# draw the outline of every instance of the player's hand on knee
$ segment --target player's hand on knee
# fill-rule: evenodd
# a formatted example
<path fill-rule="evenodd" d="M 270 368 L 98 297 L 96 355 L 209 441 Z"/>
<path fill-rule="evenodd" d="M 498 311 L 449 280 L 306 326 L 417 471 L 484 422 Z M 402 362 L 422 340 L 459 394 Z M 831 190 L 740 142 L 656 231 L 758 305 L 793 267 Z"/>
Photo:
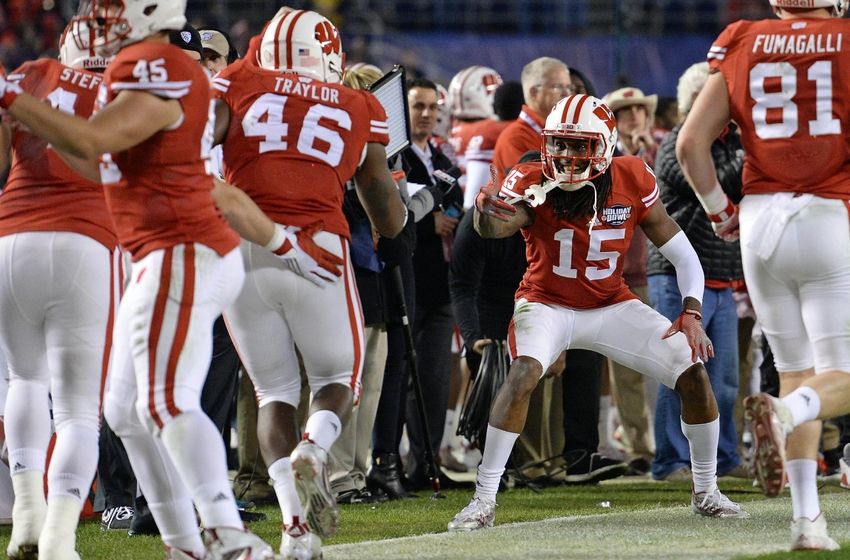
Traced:
<path fill-rule="evenodd" d="M 277 223 L 276 228 L 283 228 L 285 239 L 279 249 L 274 251 L 286 264 L 293 271 L 321 287 L 328 283 L 332 283 L 343 274 L 340 268 L 344 262 L 341 258 L 321 247 L 313 239 L 313 235 L 322 228 L 321 222 L 316 222 L 302 228 L 294 226 L 283 226 Z"/>
<path fill-rule="evenodd" d="M 685 309 L 673 323 L 663 336 L 662 339 L 666 339 L 680 332 L 685 335 L 689 346 L 692 352 L 691 359 L 695 363 L 698 357 L 704 361 L 714 357 L 713 345 L 704 330 L 701 321 L 701 314 L 695 310 L 689 309 Z"/>

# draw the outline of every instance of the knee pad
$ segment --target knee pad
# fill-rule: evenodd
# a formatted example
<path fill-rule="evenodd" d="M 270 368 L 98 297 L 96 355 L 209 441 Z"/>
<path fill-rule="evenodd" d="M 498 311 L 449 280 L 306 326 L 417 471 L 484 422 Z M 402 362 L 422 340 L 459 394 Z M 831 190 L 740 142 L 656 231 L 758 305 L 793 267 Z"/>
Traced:
<path fill-rule="evenodd" d="M 301 390 L 301 382 L 300 377 L 294 377 L 287 379 L 278 375 L 276 379 L 271 379 L 270 376 L 264 376 L 256 377 L 251 374 L 251 378 L 254 383 L 258 406 L 261 407 L 272 402 L 282 402 L 297 408 L 300 400 Z"/>
<path fill-rule="evenodd" d="M 202 412 L 200 405 L 200 391 L 190 387 L 178 386 L 173 388 L 170 400 L 155 397 L 153 407 L 147 395 L 137 401 L 135 409 L 142 426 L 152 434 L 156 434 L 160 431 L 170 422 L 184 413 L 196 411 Z"/>

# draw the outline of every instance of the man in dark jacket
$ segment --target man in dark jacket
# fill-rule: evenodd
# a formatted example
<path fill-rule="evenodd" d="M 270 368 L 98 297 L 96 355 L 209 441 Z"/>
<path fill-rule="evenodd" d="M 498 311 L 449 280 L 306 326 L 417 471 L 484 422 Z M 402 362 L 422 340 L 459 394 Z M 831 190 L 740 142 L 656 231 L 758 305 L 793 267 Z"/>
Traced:
<path fill-rule="evenodd" d="M 676 159 L 675 148 L 680 126 L 666 136 L 658 151 L 655 168 L 662 201 L 671 217 L 678 223 L 695 249 L 705 273 L 706 282 L 702 309 L 704 326 L 714 346 L 716 356 L 705 364 L 719 409 L 720 421 L 720 436 L 717 460 L 717 475 L 743 475 L 747 469 L 742 468 L 737 450 L 737 438 L 734 411 L 738 385 L 738 334 L 736 305 L 733 299 L 733 285 L 742 281 L 743 275 L 739 242 L 724 242 L 715 235 L 700 203 L 687 182 Z M 664 479 L 690 465 L 689 447 L 680 427 L 680 404 L 677 394 L 662 385 L 658 393 L 655 421 L 656 455 L 652 465 L 652 478 Z M 678 316 L 681 300 L 673 266 L 654 247 L 650 246 L 648 264 L 650 298 L 655 309 L 673 321 Z M 727 195 L 736 202 L 741 199 L 741 173 L 743 165 L 743 150 L 738 134 L 730 127 L 713 143 L 711 149 L 720 183 Z M 685 116 L 708 75 L 708 63 L 698 63 L 689 68 L 679 80 L 679 110 Z"/>

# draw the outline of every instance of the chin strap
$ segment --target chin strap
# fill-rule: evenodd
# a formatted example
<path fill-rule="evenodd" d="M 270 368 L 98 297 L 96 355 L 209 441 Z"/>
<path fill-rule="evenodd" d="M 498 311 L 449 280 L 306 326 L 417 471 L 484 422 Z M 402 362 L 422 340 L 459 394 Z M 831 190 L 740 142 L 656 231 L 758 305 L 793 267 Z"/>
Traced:
<path fill-rule="evenodd" d="M 597 206 L 597 199 L 598 193 L 595 184 L 588 182 L 591 187 L 593 191 L 593 213 L 591 218 L 588 224 L 588 230 L 591 234 L 593 229 L 597 222 L 597 215 L 598 211 Z"/>

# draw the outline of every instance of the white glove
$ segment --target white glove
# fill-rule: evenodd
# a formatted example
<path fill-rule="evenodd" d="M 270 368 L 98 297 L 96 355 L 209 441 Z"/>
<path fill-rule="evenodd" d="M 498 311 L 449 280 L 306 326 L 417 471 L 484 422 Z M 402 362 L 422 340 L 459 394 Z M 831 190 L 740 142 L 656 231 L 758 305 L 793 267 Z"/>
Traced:
<path fill-rule="evenodd" d="M 275 232 L 272 239 L 265 247 L 279 256 L 290 269 L 320 287 L 324 287 L 325 283 L 333 283 L 342 273 L 339 267 L 343 264 L 343 260 L 315 243 L 312 236 L 323 227 L 320 221 L 302 228 L 275 224 Z"/>
<path fill-rule="evenodd" d="M 0 108 L 8 109 L 17 97 L 19 95 L 23 93 L 20 85 L 14 82 L 10 82 L 6 77 L 0 74 Z"/>

